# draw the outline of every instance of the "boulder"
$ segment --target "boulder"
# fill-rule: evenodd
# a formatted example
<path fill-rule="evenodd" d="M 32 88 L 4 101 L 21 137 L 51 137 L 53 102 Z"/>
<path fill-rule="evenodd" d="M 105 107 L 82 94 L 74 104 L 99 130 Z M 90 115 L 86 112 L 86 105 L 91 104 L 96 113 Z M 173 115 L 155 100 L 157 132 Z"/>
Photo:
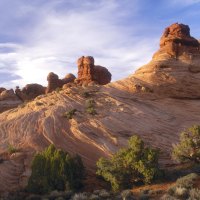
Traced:
<path fill-rule="evenodd" d="M 0 101 L 9 100 L 19 100 L 19 99 L 14 92 L 14 90 L 12 89 L 8 90 L 5 90 L 0 93 Z"/>
<path fill-rule="evenodd" d="M 48 83 L 47 90 L 46 88 L 46 93 L 49 93 L 57 89 L 58 88 L 62 88 L 63 86 L 64 85 L 69 83 L 73 83 L 76 77 L 72 74 L 68 74 L 64 77 L 66 78 L 60 79 L 59 79 L 58 75 L 53 73 L 54 72 L 50 72 L 48 75 L 47 79 Z"/>
<path fill-rule="evenodd" d="M 18 86 L 17 88 L 16 86 L 15 94 L 16 92 L 16 94 L 21 100 L 26 101 L 31 100 L 35 98 L 40 95 L 45 94 L 45 87 L 41 86 L 43 85 L 35 84 L 27 84 L 21 91 Z"/>

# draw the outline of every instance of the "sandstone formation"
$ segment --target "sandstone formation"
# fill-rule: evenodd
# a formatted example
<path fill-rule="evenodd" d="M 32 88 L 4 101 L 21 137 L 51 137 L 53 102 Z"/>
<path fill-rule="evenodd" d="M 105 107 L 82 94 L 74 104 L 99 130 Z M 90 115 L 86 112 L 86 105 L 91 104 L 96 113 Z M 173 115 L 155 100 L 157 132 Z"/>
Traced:
<path fill-rule="evenodd" d="M 9 90 L 3 89 L 1 93 L 0 91 L 0 113 L 5 111 L 16 107 L 22 103 L 22 102 L 16 95 L 12 89 Z"/>
<path fill-rule="evenodd" d="M 190 36 L 190 28 L 186 25 L 176 23 L 166 28 L 160 41 L 160 49 L 155 53 L 151 62 L 141 68 L 131 77 L 133 82 L 138 86 L 150 89 L 152 91 L 156 94 L 169 97 L 182 98 L 200 98 L 200 45 L 198 41 L 194 38 Z"/>
<path fill-rule="evenodd" d="M 26 101 L 31 100 L 35 98 L 40 95 L 45 94 L 45 90 L 46 88 L 41 85 L 37 84 L 28 84 L 21 90 L 17 87 L 15 91 L 16 94 L 21 100 Z"/>
<path fill-rule="evenodd" d="M 61 88 L 64 85 L 71 82 L 75 82 L 74 81 L 76 77 L 72 74 L 67 74 L 64 79 L 59 79 L 58 75 L 57 75 L 52 72 L 50 72 L 47 77 L 48 85 L 46 91 L 46 93 L 49 93 L 57 89 L 57 88 Z"/>
<path fill-rule="evenodd" d="M 77 83 L 81 85 L 87 85 L 92 82 L 94 82 L 98 84 L 103 85 L 110 83 L 111 79 L 111 74 L 105 67 L 99 66 L 95 66 L 94 63 L 94 58 L 90 56 L 85 57 L 83 56 L 80 58 L 79 58 L 77 62 L 78 66 L 78 76 Z"/>
<path fill-rule="evenodd" d="M 0 94 L 7 89 L 0 87 Z"/>
<path fill-rule="evenodd" d="M 17 189 L 25 186 L 30 175 L 30 168 L 31 160 L 35 152 L 43 150 L 47 146 L 52 143 L 61 148 L 71 153 L 77 153 L 81 155 L 88 171 L 95 173 L 95 164 L 98 158 L 102 156 L 108 157 L 122 146 L 126 145 L 129 137 L 135 134 L 140 136 L 144 140 L 146 144 L 160 149 L 161 155 L 159 162 L 164 167 L 170 167 L 176 165 L 171 159 L 171 154 L 172 144 L 178 141 L 180 132 L 189 127 L 195 124 L 199 124 L 200 118 L 200 103 L 199 99 L 200 95 L 199 51 L 196 45 L 195 39 L 190 36 L 188 27 L 180 24 L 176 24 L 169 27 L 161 39 L 160 49 L 154 56 L 151 62 L 140 69 L 133 75 L 125 79 L 102 86 L 98 85 L 89 86 L 85 88 L 72 83 L 70 88 L 65 83 L 66 88 L 58 93 L 49 93 L 44 96 L 37 97 L 32 101 L 20 108 L 12 109 L 0 114 L 0 158 L 4 156 L 8 150 L 8 145 L 11 144 L 21 151 L 13 157 L 7 157 L 0 165 L 0 192 Z M 82 85 L 97 82 L 94 61 L 93 57 L 83 57 L 78 60 L 79 71 L 77 81 Z M 86 110 L 86 105 L 88 98 L 82 95 L 86 91 L 94 101 L 94 108 L 97 114 L 91 116 Z M 60 80 L 56 74 L 51 73 L 48 77 L 49 83 L 48 87 L 49 91 L 61 85 Z M 73 109 L 77 109 L 76 115 L 69 120 L 62 116 Z M 100 67 L 97 71 L 101 71 L 106 74 L 106 70 Z M 179 41 L 180 45 L 176 46 L 176 41 Z M 173 45 L 179 49 L 178 50 Z"/>

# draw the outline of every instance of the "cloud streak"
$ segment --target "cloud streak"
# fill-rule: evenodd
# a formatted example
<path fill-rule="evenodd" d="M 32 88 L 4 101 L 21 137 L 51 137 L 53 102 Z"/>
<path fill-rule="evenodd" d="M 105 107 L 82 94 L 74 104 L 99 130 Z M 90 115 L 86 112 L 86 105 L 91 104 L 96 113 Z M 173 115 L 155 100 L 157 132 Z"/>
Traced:
<path fill-rule="evenodd" d="M 52 71 L 63 77 L 68 73 L 77 73 L 76 60 L 83 55 L 90 55 L 95 57 L 96 64 L 107 67 L 113 75 L 113 80 L 124 78 L 135 71 L 136 69 L 150 60 L 153 53 L 158 48 L 159 38 L 164 27 L 169 25 L 169 23 L 176 22 L 176 16 L 172 15 L 170 19 L 163 14 L 163 9 L 167 5 L 161 2 L 157 5 L 152 5 L 152 2 L 145 4 L 149 1 L 129 0 L 122 1 L 118 0 L 99 0 L 95 1 L 89 0 L 48 0 L 50 1 L 38 0 L 33 1 L 27 0 L 16 0 L 14 3 L 15 9 L 11 9 L 12 15 L 8 14 L 5 23 L 0 22 L 0 27 L 2 31 L 0 33 L 0 80 L 0 85 L 4 84 L 9 87 L 22 86 L 29 83 L 39 83 L 45 85 L 47 84 L 46 78 L 48 73 Z M 7 11 L 12 0 L 1 0 L 0 7 L 4 5 L 3 15 Z M 178 3 L 178 0 L 170 0 L 168 4 Z M 185 5 L 191 3 L 197 2 L 184 0 Z M 174 12 L 176 9 L 169 8 Z"/>
<path fill-rule="evenodd" d="M 22 78 L 18 80 L 14 79 L 12 81 L 8 80 L 11 86 L 18 85 L 22 86 L 31 82 L 46 84 L 46 77 L 49 72 L 53 71 L 61 76 L 71 72 L 76 74 L 77 70 L 76 63 L 77 58 L 83 55 L 91 55 L 95 57 L 96 63 L 107 67 L 113 74 L 114 80 L 119 79 L 126 76 L 134 71 L 135 67 L 145 62 L 149 59 L 149 51 L 152 50 L 151 45 L 147 45 L 146 41 L 138 35 L 132 38 L 134 33 L 131 28 L 123 25 L 120 20 L 128 15 L 124 12 L 120 12 L 120 6 L 117 1 L 109 1 L 99 1 L 98 5 L 88 1 L 86 5 L 82 5 L 82 8 L 73 6 L 65 12 L 57 12 L 57 8 L 58 4 L 49 4 L 41 10 L 39 14 L 42 18 L 34 27 L 34 29 L 28 29 L 24 34 L 23 32 L 25 42 L 20 46 L 16 44 L 0 44 L 1 49 L 1 45 L 5 50 L 9 48 L 13 49 L 13 52 L 8 53 L 0 53 L 0 61 L 13 69 L 15 75 Z M 144 50 L 141 53 L 136 51 L 139 48 Z M 141 61 L 137 58 L 142 56 L 144 61 Z M 136 5 L 135 6 L 135 12 L 137 12 Z M 45 14 L 48 9 L 49 14 Z M 32 10 L 29 6 L 28 10 Z M 23 9 L 23 12 L 28 12 Z"/>

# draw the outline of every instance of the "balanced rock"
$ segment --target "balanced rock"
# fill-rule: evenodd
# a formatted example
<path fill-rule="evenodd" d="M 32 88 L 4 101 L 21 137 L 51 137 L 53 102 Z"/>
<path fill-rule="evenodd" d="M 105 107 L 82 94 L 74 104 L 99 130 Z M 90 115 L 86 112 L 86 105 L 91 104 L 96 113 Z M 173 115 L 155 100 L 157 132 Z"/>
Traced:
<path fill-rule="evenodd" d="M 17 87 L 15 91 L 16 95 L 22 100 L 24 101 L 31 100 L 35 98 L 40 95 L 45 94 L 45 90 L 46 88 L 41 85 L 37 84 L 28 84 L 21 90 Z"/>
<path fill-rule="evenodd" d="M 82 56 L 83 57 L 79 58 L 77 62 L 78 66 L 78 79 L 76 80 L 78 84 L 85 85 L 86 85 L 92 82 L 96 82 L 98 84 L 103 85 L 108 84 L 111 80 L 111 74 L 105 67 L 99 66 L 95 66 L 94 63 L 95 62 L 93 57 L 89 56 L 86 57 Z"/>
<path fill-rule="evenodd" d="M 140 88 L 148 88 L 148 90 L 153 92 L 156 94 L 165 96 L 169 97 L 182 98 L 188 98 L 192 99 L 196 98 L 200 98 L 200 45 L 198 41 L 194 38 L 190 36 L 190 29 L 187 25 L 175 23 L 165 29 L 160 41 L 160 48 L 154 55 L 152 60 L 146 65 L 145 65 L 138 70 L 136 72 L 132 77 L 134 80 L 136 86 L 140 86 Z"/>

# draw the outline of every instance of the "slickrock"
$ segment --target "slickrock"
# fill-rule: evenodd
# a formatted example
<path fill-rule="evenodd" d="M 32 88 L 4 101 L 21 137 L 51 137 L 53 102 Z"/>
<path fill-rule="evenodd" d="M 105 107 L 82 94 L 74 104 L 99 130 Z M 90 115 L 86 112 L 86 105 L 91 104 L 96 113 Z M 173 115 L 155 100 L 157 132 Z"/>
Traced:
<path fill-rule="evenodd" d="M 9 160 L 0 164 L 0 180 L 5 180 L 5 183 L 0 184 L 4 191 L 18 187 L 25 186 L 30 173 L 30 165 L 33 153 L 42 150 L 52 143 L 61 148 L 71 153 L 77 153 L 81 155 L 86 167 L 91 173 L 95 173 L 97 159 L 102 156 L 108 157 L 122 146 L 126 145 L 129 137 L 135 134 L 141 136 L 145 143 L 161 150 L 160 164 L 164 167 L 168 167 L 175 164 L 171 159 L 171 154 L 172 144 L 178 141 L 180 132 L 189 127 L 200 122 L 200 102 L 198 98 L 200 97 L 200 72 L 199 51 L 196 46 L 196 40 L 190 36 L 188 27 L 184 25 L 176 24 L 168 28 L 161 40 L 160 50 L 156 53 L 151 62 L 140 69 L 133 75 L 125 79 L 104 85 L 89 85 L 95 80 L 95 70 L 94 59 L 91 57 L 82 57 L 78 62 L 79 69 L 78 78 L 75 82 L 80 80 L 80 86 L 73 83 L 68 88 L 66 83 L 62 91 L 48 93 L 42 96 L 40 96 L 18 108 L 10 110 L 0 114 L 0 155 L 4 154 L 8 151 L 7 146 L 11 144 L 20 150 L 20 152 L 26 154 L 23 158 L 24 168 L 18 172 L 8 173 L 8 169 L 12 166 Z M 93 116 L 87 112 L 86 105 L 89 98 L 95 100 L 94 108 L 97 114 Z M 49 90 L 55 89 L 56 81 L 60 80 L 57 75 L 51 74 L 49 79 L 52 84 L 47 86 Z M 64 117 L 71 109 L 76 109 L 77 111 L 70 120 Z M 184 52 L 180 48 L 178 52 L 169 47 L 176 44 L 179 40 L 178 47 L 184 48 Z"/>
<path fill-rule="evenodd" d="M 86 57 L 82 56 L 83 57 L 79 58 L 77 62 L 78 66 L 78 79 L 76 80 L 78 84 L 83 85 L 87 85 L 92 82 L 102 85 L 104 85 L 110 83 L 111 79 L 111 74 L 105 67 L 99 66 L 95 66 L 94 63 L 95 62 L 93 57 L 89 56 Z"/>

